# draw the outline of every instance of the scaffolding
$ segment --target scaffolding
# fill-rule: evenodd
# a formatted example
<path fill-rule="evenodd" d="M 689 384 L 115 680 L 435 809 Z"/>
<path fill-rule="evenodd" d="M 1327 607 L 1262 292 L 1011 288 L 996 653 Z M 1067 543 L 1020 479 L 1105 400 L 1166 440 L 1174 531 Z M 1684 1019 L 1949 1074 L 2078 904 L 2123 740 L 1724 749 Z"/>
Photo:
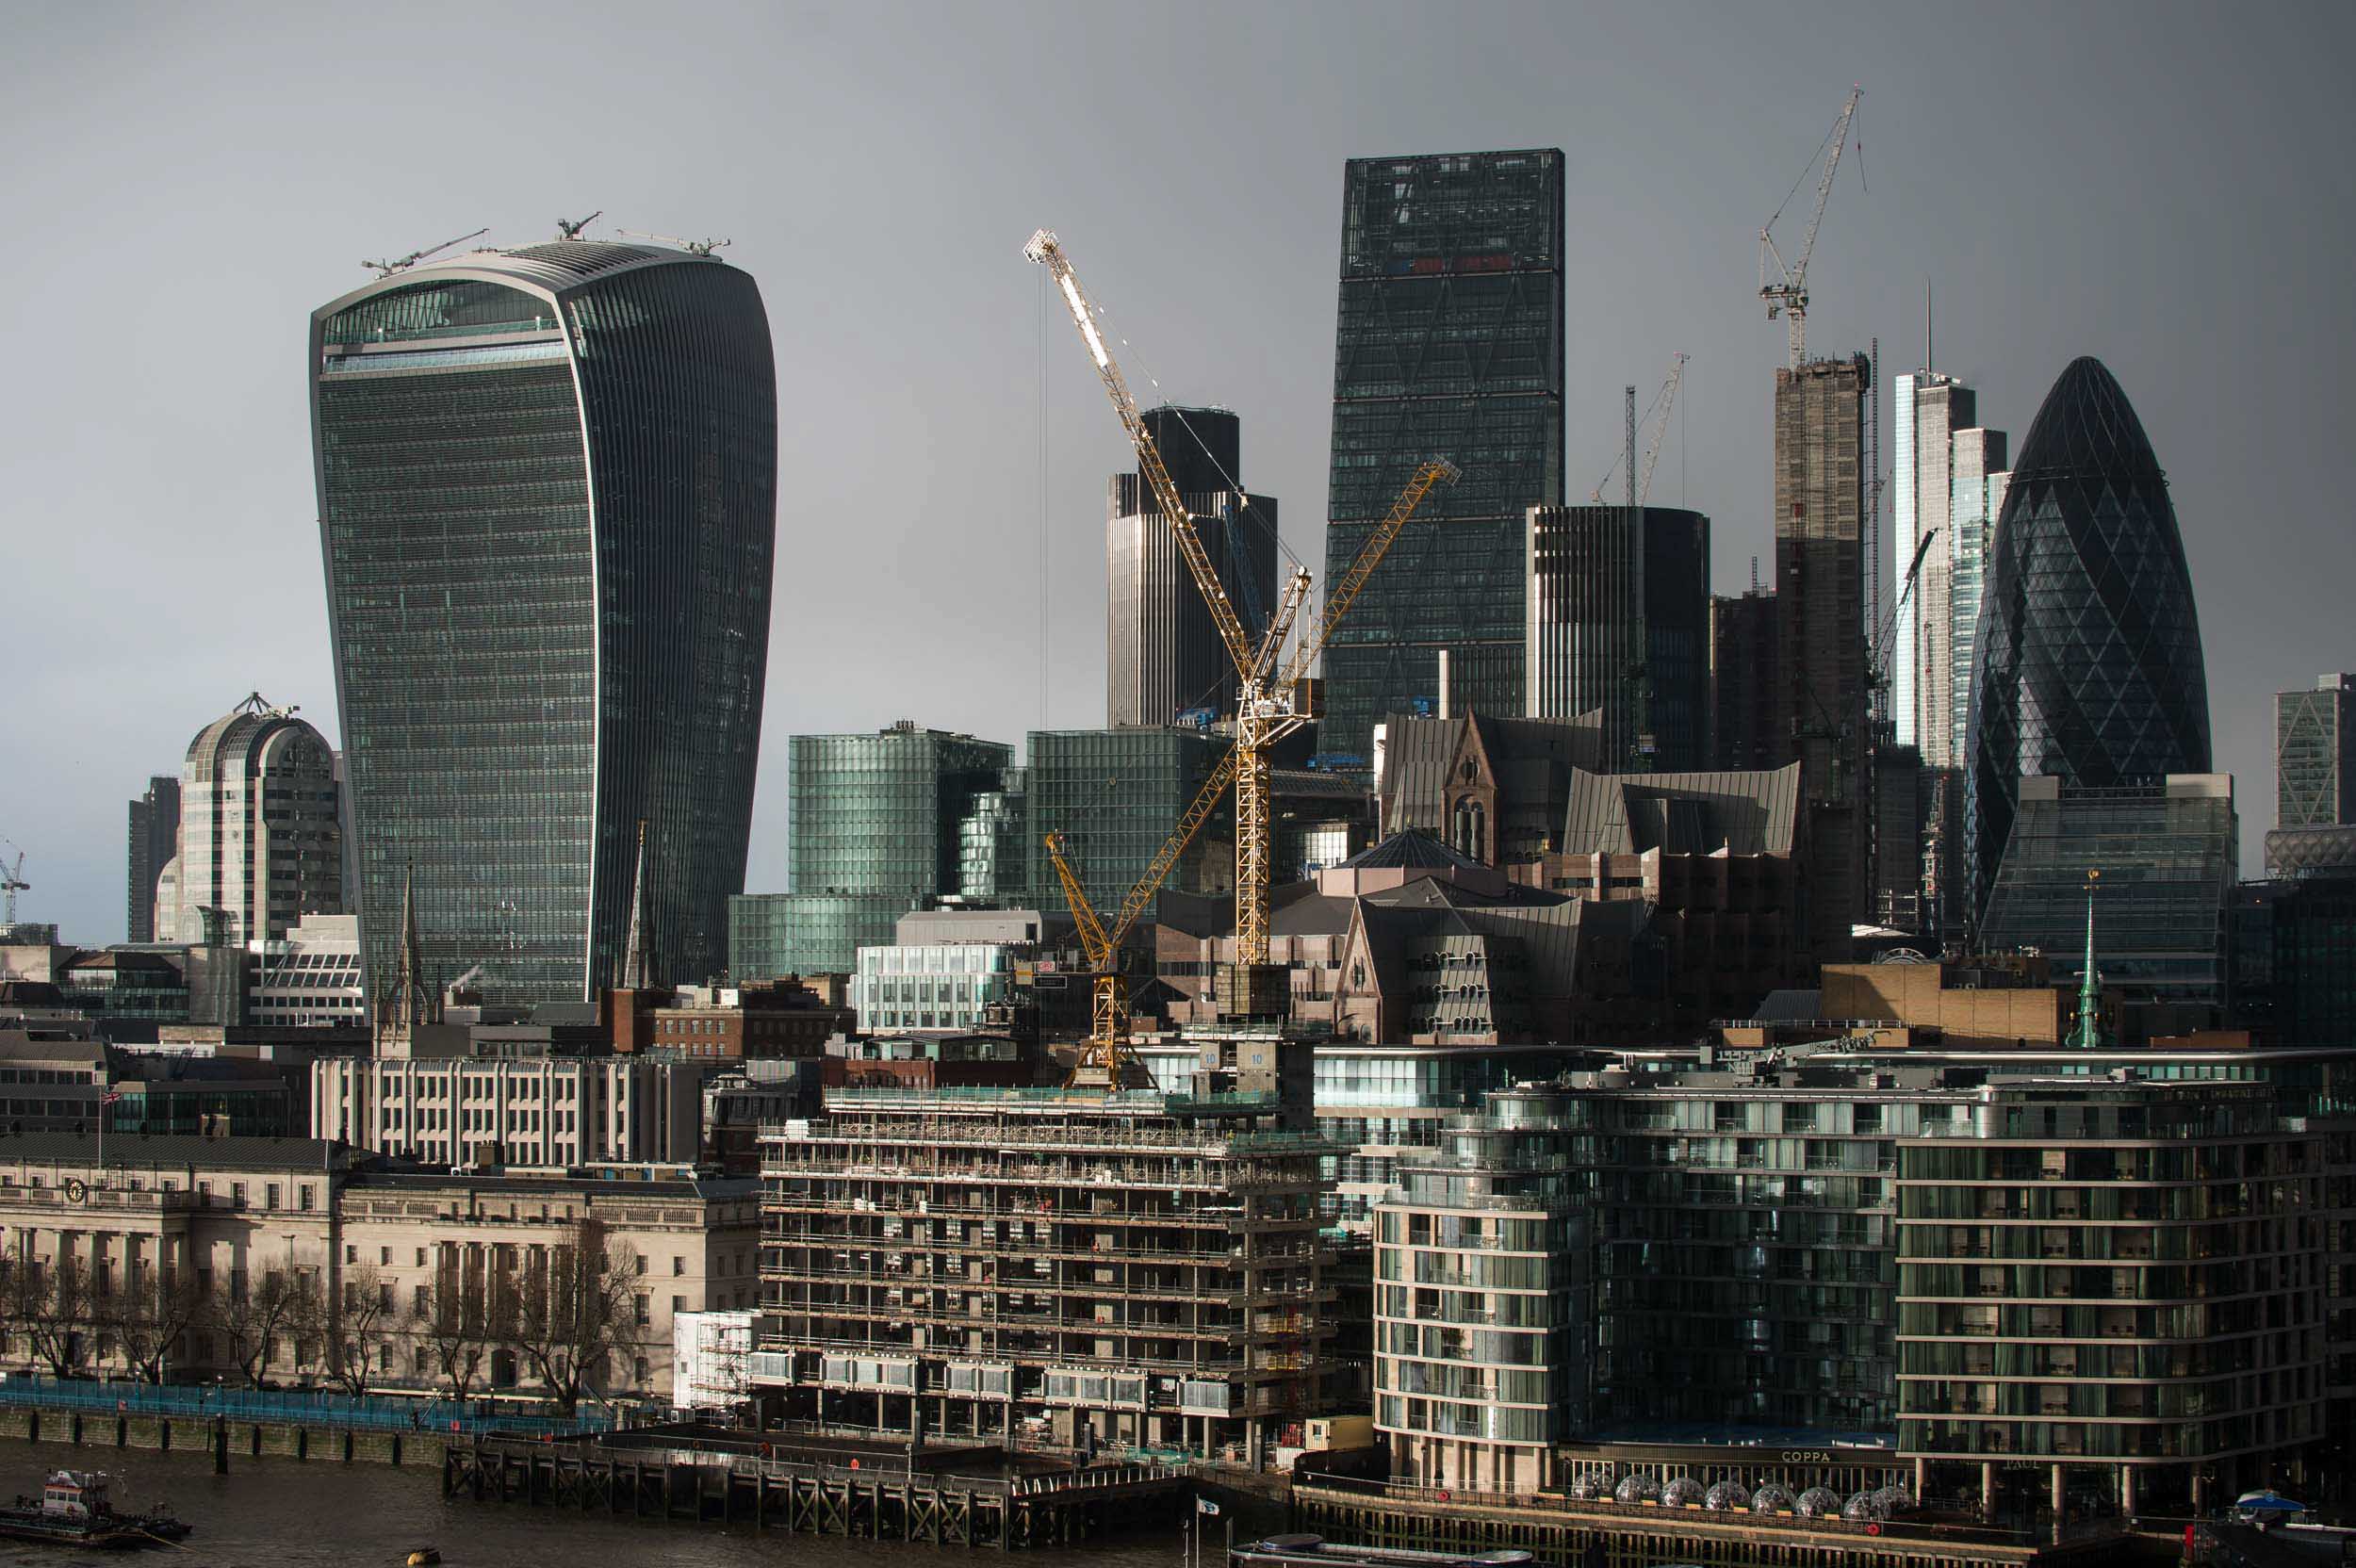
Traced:
<path fill-rule="evenodd" d="M 1282 1127 L 1277 1094 L 1182 1095 L 1139 1090 L 1096 1096 L 1021 1089 L 921 1091 L 882 1089 L 832 1092 L 825 1119 L 767 1128 L 762 1197 L 764 1329 L 754 1377 L 808 1403 L 818 1421 L 867 1429 L 1069 1448 L 1174 1450 L 1256 1466 L 1317 1409 L 1332 1298 L 1317 1229 L 1322 1137 Z"/>

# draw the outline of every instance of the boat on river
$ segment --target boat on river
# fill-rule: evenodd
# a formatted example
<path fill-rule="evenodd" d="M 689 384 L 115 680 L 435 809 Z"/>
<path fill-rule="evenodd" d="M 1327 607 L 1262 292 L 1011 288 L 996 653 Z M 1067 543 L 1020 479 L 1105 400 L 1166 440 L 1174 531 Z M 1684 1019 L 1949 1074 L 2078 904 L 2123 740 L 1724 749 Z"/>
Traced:
<path fill-rule="evenodd" d="M 106 1477 L 103 1473 L 58 1470 L 49 1475 L 38 1498 L 19 1494 L 12 1505 L 0 1506 L 0 1538 L 98 1549 L 125 1550 L 182 1539 L 191 1528 L 162 1509 L 140 1514 L 118 1514 L 111 1506 Z"/>

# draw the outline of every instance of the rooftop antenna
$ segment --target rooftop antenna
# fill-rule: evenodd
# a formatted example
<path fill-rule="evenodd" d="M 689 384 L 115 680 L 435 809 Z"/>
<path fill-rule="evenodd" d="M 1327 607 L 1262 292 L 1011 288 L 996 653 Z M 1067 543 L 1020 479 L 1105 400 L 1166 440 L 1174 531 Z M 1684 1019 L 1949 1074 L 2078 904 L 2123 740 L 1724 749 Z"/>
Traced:
<path fill-rule="evenodd" d="M 488 232 L 487 227 L 456 237 L 429 248 L 421 249 L 389 261 L 380 260 L 366 260 L 361 265 L 376 270 L 380 277 L 388 277 L 414 265 L 419 261 L 469 240 L 478 238 Z"/>
<path fill-rule="evenodd" d="M 563 241 L 579 240 L 587 225 L 601 215 L 601 209 L 577 220 L 557 220 L 558 238 Z"/>
<path fill-rule="evenodd" d="M 644 239 L 677 246 L 695 255 L 709 256 L 713 251 L 732 244 L 730 238 L 694 240 L 639 231 L 617 230 L 616 233 L 629 237 Z"/>

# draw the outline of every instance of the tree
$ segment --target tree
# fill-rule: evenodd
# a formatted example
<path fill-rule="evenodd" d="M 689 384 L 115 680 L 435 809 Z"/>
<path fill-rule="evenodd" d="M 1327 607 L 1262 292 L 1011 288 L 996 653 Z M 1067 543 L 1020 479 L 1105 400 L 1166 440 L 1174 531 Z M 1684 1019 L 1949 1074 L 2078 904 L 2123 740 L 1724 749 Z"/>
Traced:
<path fill-rule="evenodd" d="M 548 1395 L 567 1416 L 575 1412 L 583 1393 L 596 1388 L 611 1358 L 634 1343 L 634 1292 L 638 1260 L 633 1250 L 611 1240 L 601 1220 L 583 1216 L 569 1226 L 564 1241 L 548 1249 L 544 1266 L 525 1267 L 516 1282 L 515 1313 L 506 1344 L 522 1363 L 529 1364 Z"/>
<path fill-rule="evenodd" d="M 326 1373 L 355 1397 L 364 1394 L 373 1378 L 383 1375 L 384 1334 L 390 1326 L 392 1311 L 388 1289 L 371 1264 L 347 1271 L 340 1300 L 326 1301 L 319 1292 L 312 1296 L 314 1321 L 306 1326 L 313 1342 L 319 1346 Z"/>
<path fill-rule="evenodd" d="M 16 1274 L 17 1308 L 36 1358 L 47 1364 L 53 1375 L 61 1379 L 74 1376 L 86 1355 L 96 1298 L 88 1266 L 68 1256 L 46 1264 L 27 1260 Z"/>
<path fill-rule="evenodd" d="M 413 1309 L 408 1325 L 411 1334 L 429 1350 L 437 1375 L 449 1383 L 452 1398 L 463 1401 L 483 1373 L 493 1350 L 500 1344 L 509 1292 L 494 1287 L 479 1268 L 448 1268 L 418 1308 Z"/>
<path fill-rule="evenodd" d="M 117 1340 L 127 1366 L 141 1380 L 162 1382 L 176 1342 L 204 1316 L 208 1304 L 191 1271 L 158 1267 L 151 1264 L 134 1267 L 123 1292 L 110 1301 L 106 1323 Z"/>
<path fill-rule="evenodd" d="M 284 1271 L 266 1271 L 259 1287 L 250 1287 L 240 1275 L 233 1275 L 229 1291 L 215 1298 L 205 1317 L 223 1337 L 232 1358 L 254 1388 L 263 1387 L 278 1337 L 293 1331 L 303 1310 L 302 1285 Z"/>

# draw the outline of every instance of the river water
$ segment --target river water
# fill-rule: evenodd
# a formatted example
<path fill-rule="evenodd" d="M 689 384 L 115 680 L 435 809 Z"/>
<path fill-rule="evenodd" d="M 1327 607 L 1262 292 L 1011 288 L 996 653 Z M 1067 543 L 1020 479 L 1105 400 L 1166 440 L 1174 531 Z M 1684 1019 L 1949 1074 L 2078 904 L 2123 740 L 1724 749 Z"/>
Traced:
<path fill-rule="evenodd" d="M 0 1498 L 35 1490 L 46 1470 L 66 1464 L 106 1471 L 118 1509 L 164 1501 L 196 1528 L 180 1552 L 162 1545 L 139 1555 L 149 1568 L 174 1562 L 235 1565 L 238 1568 L 397 1568 L 411 1548 L 431 1543 L 450 1568 L 939 1568 L 992 1559 L 1009 1568 L 1179 1568 L 1182 1550 L 1174 1535 L 1138 1535 L 1080 1547 L 1011 1553 L 792 1535 L 744 1528 L 584 1516 L 556 1509 L 442 1499 L 438 1469 L 234 1458 L 230 1476 L 215 1476 L 207 1456 L 10 1443 L 0 1446 Z M 49 1568 L 90 1559 L 72 1549 L 0 1541 L 0 1565 Z"/>

